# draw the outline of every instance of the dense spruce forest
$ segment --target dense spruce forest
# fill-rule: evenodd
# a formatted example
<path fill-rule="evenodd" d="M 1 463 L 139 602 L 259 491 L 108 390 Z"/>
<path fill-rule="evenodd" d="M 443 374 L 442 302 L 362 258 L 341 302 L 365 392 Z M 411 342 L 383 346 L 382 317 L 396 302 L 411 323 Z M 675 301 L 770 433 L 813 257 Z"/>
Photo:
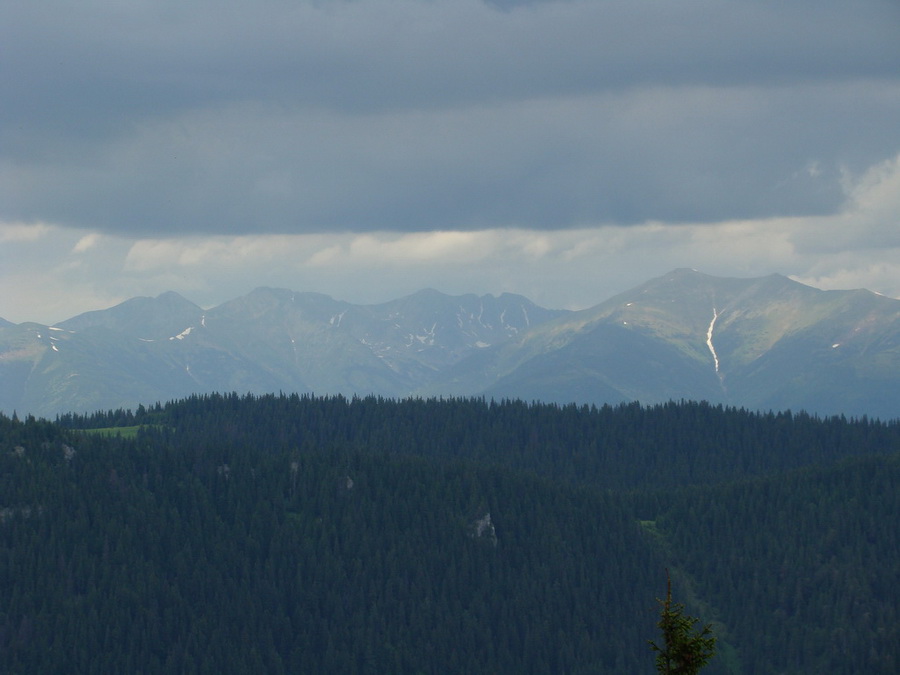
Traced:
<path fill-rule="evenodd" d="M 719 652 L 704 673 L 896 673 L 900 667 L 900 423 L 866 419 L 822 418 L 790 412 L 763 414 L 693 402 L 595 407 L 466 400 L 199 395 L 163 405 L 46 420 L 0 417 L 0 672 L 62 672 L 651 673 L 654 669 L 650 647 L 669 569 L 675 598 L 716 632 Z"/>

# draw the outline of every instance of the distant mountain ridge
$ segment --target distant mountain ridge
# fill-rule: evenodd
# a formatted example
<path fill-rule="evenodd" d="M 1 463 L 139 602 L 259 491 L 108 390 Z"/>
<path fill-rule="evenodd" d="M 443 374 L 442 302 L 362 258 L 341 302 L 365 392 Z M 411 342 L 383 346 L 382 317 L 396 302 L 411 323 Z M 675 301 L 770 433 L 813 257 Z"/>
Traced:
<path fill-rule="evenodd" d="M 496 348 L 490 355 L 479 355 L 475 377 L 486 395 L 592 402 L 636 399 L 646 403 L 682 399 L 707 400 L 758 409 L 799 409 L 828 414 L 872 415 L 893 418 L 900 415 L 900 301 L 863 290 L 822 291 L 777 275 L 751 279 L 717 278 L 681 268 L 595 306 L 538 327 L 525 336 Z M 453 382 L 456 393 L 471 388 L 460 366 Z"/>
<path fill-rule="evenodd" d="M 777 275 L 750 279 L 720 278 L 681 268 L 580 312 L 546 309 L 517 294 L 449 296 L 430 289 L 378 305 L 356 305 L 318 294 L 263 287 L 206 311 L 172 291 L 153 298 L 134 298 L 109 309 L 82 314 L 50 327 L 32 323 L 0 323 L 0 410 L 43 416 L 136 406 L 211 391 L 375 394 L 390 397 L 455 395 L 601 404 L 633 400 L 649 403 L 680 399 L 703 400 L 760 410 L 803 409 L 813 413 L 900 418 L 900 301 L 863 290 L 825 292 Z"/>
<path fill-rule="evenodd" d="M 534 325 L 566 314 L 563 310 L 545 310 L 520 295 L 504 294 L 499 297 L 467 295 L 451 297 L 429 289 L 381 305 L 356 305 L 314 293 L 301 293 L 283 289 L 261 288 L 206 311 L 172 291 L 153 298 L 134 298 L 109 309 L 85 313 L 51 327 L 30 323 L 0 327 L 0 410 L 49 416 L 68 411 L 93 411 L 169 400 L 200 392 L 225 391 L 253 392 L 292 391 L 331 394 L 374 393 L 391 397 L 405 397 L 469 354 L 526 331 Z"/>

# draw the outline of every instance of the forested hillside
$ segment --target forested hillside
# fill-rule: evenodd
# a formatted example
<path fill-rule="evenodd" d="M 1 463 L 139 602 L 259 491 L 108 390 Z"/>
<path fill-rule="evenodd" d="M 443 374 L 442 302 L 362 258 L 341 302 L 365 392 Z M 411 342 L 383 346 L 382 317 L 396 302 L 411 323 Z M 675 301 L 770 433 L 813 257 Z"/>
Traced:
<path fill-rule="evenodd" d="M 784 414 L 761 415 L 699 403 L 594 408 L 475 400 L 394 400 L 371 398 L 212 395 L 129 411 L 62 417 L 55 422 L 0 417 L 0 670 L 7 672 L 166 672 L 651 673 L 654 661 L 646 640 L 656 637 L 656 599 L 665 592 L 665 568 L 672 569 L 676 598 L 717 631 L 720 650 L 708 673 L 894 673 L 898 665 L 900 586 L 896 567 L 900 426 L 881 422 Z"/>
<path fill-rule="evenodd" d="M 669 557 L 691 583 L 691 596 L 711 610 L 740 650 L 746 673 L 896 673 L 900 667 L 900 570 L 898 564 L 900 533 L 896 518 L 900 512 L 900 454 L 852 459 L 834 466 L 809 468 L 776 478 L 741 482 L 710 489 L 691 489 L 668 495 L 647 509 L 646 514 L 658 514 L 658 520 L 644 524 L 665 542 Z"/>

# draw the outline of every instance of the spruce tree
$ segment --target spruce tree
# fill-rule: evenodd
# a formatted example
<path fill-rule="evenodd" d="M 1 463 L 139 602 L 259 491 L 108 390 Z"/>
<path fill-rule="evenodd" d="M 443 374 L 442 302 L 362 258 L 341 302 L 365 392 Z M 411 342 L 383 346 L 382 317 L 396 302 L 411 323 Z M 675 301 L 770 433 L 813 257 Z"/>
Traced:
<path fill-rule="evenodd" d="M 684 606 L 680 603 L 673 603 L 671 596 L 671 579 L 667 569 L 667 592 L 665 600 L 658 600 L 661 606 L 660 620 L 657 624 L 662 633 L 663 645 L 661 646 L 652 641 L 649 642 L 653 651 L 657 652 L 656 667 L 658 672 L 665 675 L 695 675 L 708 663 L 715 653 L 716 638 L 711 634 L 711 625 L 708 624 L 697 632 L 694 627 L 698 619 L 684 614 Z"/>

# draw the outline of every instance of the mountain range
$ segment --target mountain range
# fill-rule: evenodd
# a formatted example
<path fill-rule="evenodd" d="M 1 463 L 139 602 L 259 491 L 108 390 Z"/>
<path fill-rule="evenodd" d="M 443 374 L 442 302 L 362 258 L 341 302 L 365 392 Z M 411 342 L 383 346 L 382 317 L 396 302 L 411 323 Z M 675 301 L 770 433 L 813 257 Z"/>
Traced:
<path fill-rule="evenodd" d="M 517 294 L 449 296 L 430 289 L 380 305 L 356 305 L 319 294 L 264 288 L 206 310 L 171 291 L 154 298 L 134 298 L 109 309 L 81 314 L 52 326 L 0 321 L 0 411 L 48 417 L 61 413 L 130 408 L 205 392 L 286 392 L 388 396 L 477 396 L 585 404 L 702 400 L 756 410 L 801 410 L 822 414 L 900 418 L 900 301 L 864 290 L 822 291 L 778 275 L 747 279 L 715 277 L 681 268 L 582 311 L 546 309 Z"/>

